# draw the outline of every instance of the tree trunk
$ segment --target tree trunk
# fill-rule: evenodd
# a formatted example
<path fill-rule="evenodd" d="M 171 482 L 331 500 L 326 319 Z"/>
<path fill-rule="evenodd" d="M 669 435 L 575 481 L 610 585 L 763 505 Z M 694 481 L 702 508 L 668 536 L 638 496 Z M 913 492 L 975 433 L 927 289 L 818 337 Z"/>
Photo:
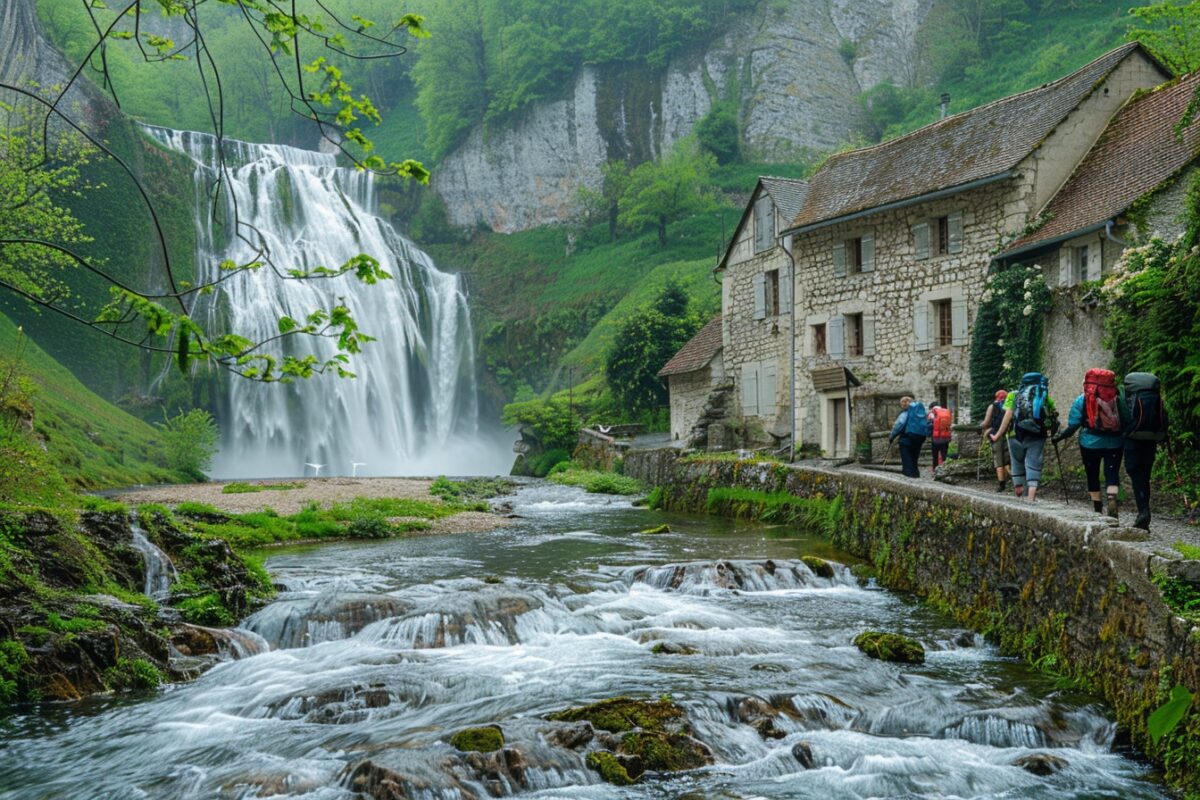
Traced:
<path fill-rule="evenodd" d="M 667 243 L 667 219 L 665 215 L 659 215 L 658 220 L 658 234 L 659 244 L 665 247 Z"/>

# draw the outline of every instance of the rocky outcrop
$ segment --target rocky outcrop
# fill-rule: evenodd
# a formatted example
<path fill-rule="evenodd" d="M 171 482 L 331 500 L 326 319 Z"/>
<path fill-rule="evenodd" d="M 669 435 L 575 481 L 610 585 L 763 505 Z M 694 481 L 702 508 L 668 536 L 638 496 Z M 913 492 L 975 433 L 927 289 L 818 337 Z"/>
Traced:
<path fill-rule="evenodd" d="M 832 149 L 847 141 L 860 121 L 859 92 L 882 81 L 904 81 L 916 71 L 915 35 L 929 0 L 790 0 L 786 4 L 765 2 L 730 25 L 726 34 L 703 50 L 674 59 L 664 70 L 628 66 L 584 68 L 559 99 L 534 105 L 506 124 L 479 128 L 435 170 L 434 184 L 455 225 L 483 225 L 507 233 L 571 218 L 578 187 L 599 188 L 602 164 L 620 158 L 634 164 L 660 157 L 721 99 L 736 101 L 745 152 L 759 160 L 781 160 Z"/>

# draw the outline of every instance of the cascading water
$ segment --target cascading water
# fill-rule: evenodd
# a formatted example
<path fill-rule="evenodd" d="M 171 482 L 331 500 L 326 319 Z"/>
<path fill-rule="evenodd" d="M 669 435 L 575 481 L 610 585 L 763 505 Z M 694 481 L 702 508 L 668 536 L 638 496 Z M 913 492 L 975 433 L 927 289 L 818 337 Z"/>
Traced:
<path fill-rule="evenodd" d="M 438 270 L 427 255 L 376 213 L 372 175 L 338 167 L 333 155 L 283 146 L 217 140 L 212 135 L 147 127 L 148 134 L 164 146 L 193 160 L 199 280 L 217 279 L 221 261 L 228 259 L 240 264 L 255 259 L 259 245 L 280 271 L 339 266 L 362 252 L 374 256 L 393 278 L 368 287 L 352 276 L 312 280 L 283 279 L 267 267 L 228 278 L 205 310 L 214 329 L 230 330 L 258 342 L 278 335 L 281 316 L 302 319 L 314 310 L 331 308 L 344 298 L 362 331 L 376 338 L 350 364 L 355 380 L 324 376 L 291 386 L 263 385 L 241 379 L 226 380 L 221 411 L 222 441 L 213 471 L 222 478 L 303 475 L 307 464 L 321 464 L 325 475 L 389 475 L 444 472 L 506 471 L 503 459 L 481 464 L 472 333 L 467 302 L 458 277 Z M 294 354 L 313 352 L 324 360 L 336 352 L 331 342 L 304 337 Z M 220 179 L 221 190 L 214 204 L 213 189 Z"/>
<path fill-rule="evenodd" d="M 145 573 L 143 593 L 147 596 L 160 601 L 169 597 L 171 584 L 178 579 L 177 571 L 169 556 L 149 540 L 140 526 L 132 524 L 132 547 L 142 554 Z"/>

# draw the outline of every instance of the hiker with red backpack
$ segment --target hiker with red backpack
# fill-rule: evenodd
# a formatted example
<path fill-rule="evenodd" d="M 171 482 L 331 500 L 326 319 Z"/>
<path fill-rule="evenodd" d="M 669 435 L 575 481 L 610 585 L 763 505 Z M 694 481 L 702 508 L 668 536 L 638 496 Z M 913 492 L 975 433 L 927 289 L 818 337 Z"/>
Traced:
<path fill-rule="evenodd" d="M 1004 404 L 1005 413 L 998 431 L 988 435 L 992 442 L 1001 441 L 1011 425 L 1015 433 L 1009 440 L 1012 480 L 1015 493 L 1018 497 L 1026 496 L 1030 502 L 1035 500 L 1043 469 L 1044 451 L 1047 434 L 1057 432 L 1058 416 L 1054 402 L 1049 395 L 1047 378 L 1037 371 L 1023 375 L 1018 389 L 1008 394 Z"/>
<path fill-rule="evenodd" d="M 1065 441 L 1079 431 L 1079 445 L 1086 476 L 1088 491 L 1097 514 L 1106 512 L 1101 502 L 1100 481 L 1100 468 L 1103 463 L 1107 502 L 1107 516 L 1118 519 L 1118 495 L 1120 478 L 1119 474 L 1124 445 L 1119 396 L 1115 373 L 1109 370 L 1096 368 L 1087 370 L 1082 392 L 1074 402 L 1069 414 L 1067 427 L 1051 439 L 1055 443 Z"/>
<path fill-rule="evenodd" d="M 942 406 L 937 401 L 931 404 L 928 417 L 931 427 L 932 465 L 931 474 L 936 477 L 936 470 L 947 458 L 949 445 L 952 438 L 952 429 L 953 417 L 949 409 Z"/>
<path fill-rule="evenodd" d="M 1125 468 L 1131 482 L 1137 510 L 1135 527 L 1148 531 L 1151 519 L 1150 504 L 1150 477 L 1159 443 L 1167 439 L 1168 421 L 1161 395 L 1161 386 L 1157 377 L 1150 373 L 1136 372 L 1125 376 L 1119 407 L 1123 424 Z"/>

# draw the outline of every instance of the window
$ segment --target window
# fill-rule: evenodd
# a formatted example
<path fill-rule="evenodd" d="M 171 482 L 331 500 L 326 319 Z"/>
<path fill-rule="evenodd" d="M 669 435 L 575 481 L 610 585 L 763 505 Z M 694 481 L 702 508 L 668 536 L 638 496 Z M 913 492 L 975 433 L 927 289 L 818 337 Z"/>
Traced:
<path fill-rule="evenodd" d="M 780 281 L 779 270 L 770 270 L 765 273 L 765 310 L 767 316 L 777 316 L 780 312 Z"/>
<path fill-rule="evenodd" d="M 813 355 L 826 355 L 828 351 L 827 349 L 826 328 L 826 324 L 816 324 L 811 326 L 812 330 L 812 351 Z"/>
<path fill-rule="evenodd" d="M 961 253 L 963 244 L 963 212 L 957 211 L 945 216 L 921 220 L 912 227 L 914 259 L 922 260 L 934 256 Z"/>
<path fill-rule="evenodd" d="M 842 277 L 848 274 L 856 274 L 873 272 L 875 262 L 873 233 L 866 232 L 859 236 L 835 241 L 833 249 L 833 263 L 835 276 Z"/>
<path fill-rule="evenodd" d="M 949 230 L 949 218 L 944 216 L 935 219 L 931 224 L 936 231 L 936 248 L 935 253 L 938 255 L 944 255 L 949 253 L 949 241 L 950 237 Z"/>
<path fill-rule="evenodd" d="M 1089 270 L 1089 248 L 1086 244 L 1079 247 L 1073 248 L 1073 283 L 1076 284 L 1082 283 L 1088 280 Z"/>
<path fill-rule="evenodd" d="M 954 341 L 953 311 L 951 299 L 933 302 L 936 330 L 936 347 L 947 347 L 952 345 Z"/>
<path fill-rule="evenodd" d="M 863 313 L 845 315 L 846 337 L 847 352 L 849 357 L 860 357 L 864 355 L 864 346 Z"/>
<path fill-rule="evenodd" d="M 937 387 L 937 395 L 939 404 L 950 411 L 953 419 L 957 420 L 958 396 L 958 384 L 942 384 Z"/>

